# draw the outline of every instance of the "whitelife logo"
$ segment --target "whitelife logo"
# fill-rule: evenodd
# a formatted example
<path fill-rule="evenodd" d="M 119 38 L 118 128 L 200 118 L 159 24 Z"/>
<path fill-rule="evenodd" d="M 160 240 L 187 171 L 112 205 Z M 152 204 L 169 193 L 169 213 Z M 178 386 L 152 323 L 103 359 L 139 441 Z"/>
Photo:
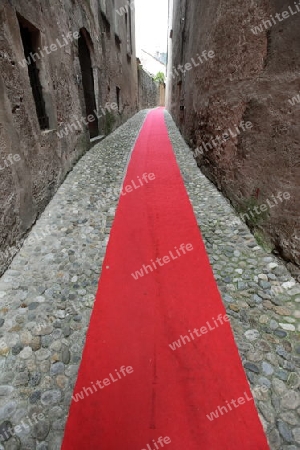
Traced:
<path fill-rule="evenodd" d="M 152 440 L 154 444 L 154 448 L 151 447 L 150 444 L 147 444 L 147 447 L 144 449 L 140 449 L 143 450 L 159 450 L 159 449 L 164 447 L 164 444 L 169 444 L 171 443 L 171 439 L 167 436 L 163 438 L 162 436 L 158 438 L 156 442 L 154 439 Z M 160 447 L 158 445 L 159 443 Z"/>
<path fill-rule="evenodd" d="M 253 401 L 253 397 L 249 397 L 245 391 L 244 394 L 245 398 L 242 396 L 240 397 L 236 400 L 232 399 L 230 402 L 226 401 L 226 406 L 218 406 L 216 410 L 205 416 L 211 421 L 220 417 L 220 415 L 224 416 L 223 415 L 233 410 L 234 409 L 230 406 L 233 405 L 235 409 L 239 407 L 241 405 L 245 404 L 246 401 Z"/>
<path fill-rule="evenodd" d="M 144 173 L 141 178 L 138 176 L 137 175 L 137 180 L 133 181 L 135 180 L 131 180 L 131 184 L 129 184 L 122 188 L 121 193 L 122 196 L 124 196 L 128 193 L 132 192 L 132 191 L 144 186 L 144 184 L 148 184 L 150 180 L 151 181 L 152 181 L 156 178 L 154 174 L 155 173 L 149 173 L 151 174 Z M 135 184 L 135 181 L 136 181 L 137 184 Z M 125 193 L 124 191 L 125 189 Z"/>
<path fill-rule="evenodd" d="M 295 106 L 296 104 L 300 104 L 300 93 L 298 94 L 287 101 L 291 104 L 291 106 Z"/>
<path fill-rule="evenodd" d="M 62 38 L 65 44 L 63 46 L 63 44 L 59 39 L 58 37 L 56 40 L 57 44 L 52 43 L 50 46 L 44 46 L 41 50 L 40 46 L 37 53 L 33 53 L 31 52 L 27 58 L 28 59 L 22 59 L 24 60 L 18 62 L 21 67 L 25 68 L 25 67 L 30 65 L 34 60 L 34 63 L 38 57 L 39 61 L 42 57 L 46 57 L 42 50 L 48 55 L 58 50 L 58 47 L 61 48 L 68 46 L 72 40 L 77 40 L 81 37 L 79 32 L 68 32 L 66 36 L 63 33 Z"/>
<path fill-rule="evenodd" d="M 55 225 L 47 225 L 41 233 L 41 235 L 40 235 L 35 231 L 31 232 L 31 233 L 28 238 L 26 238 L 25 242 L 31 244 L 29 245 L 34 244 L 39 241 L 43 239 L 47 236 L 52 234 L 52 232 L 57 230 L 59 226 Z M 23 244 L 23 242 L 16 244 L 16 246 L 12 247 L 11 247 L 2 253 L 0 253 L 0 264 L 2 262 L 1 261 L 5 261 L 10 258 L 14 257 L 18 251 L 22 248 Z M 45 230 L 46 232 L 43 231 Z"/>
<path fill-rule="evenodd" d="M 122 6 L 119 10 L 117 9 L 116 8 L 116 12 L 119 16 L 123 16 L 124 14 L 129 12 L 129 8 L 133 11 L 135 7 L 135 2 L 133 1 L 127 1 L 127 3 L 123 8 Z"/>
<path fill-rule="evenodd" d="M 174 351 L 178 348 L 182 348 L 182 344 L 184 345 L 192 340 L 195 340 L 195 337 L 200 337 L 205 334 L 218 328 L 219 328 L 219 326 L 224 324 L 224 322 L 229 322 L 230 320 L 228 316 L 227 315 L 219 314 L 216 320 L 213 316 L 212 321 L 215 326 L 211 326 L 211 324 L 208 320 L 206 323 L 206 326 L 202 326 L 199 330 L 196 327 L 193 331 L 189 330 L 188 331 L 188 332 L 190 334 L 190 338 L 188 335 L 183 336 L 181 334 L 179 339 L 171 344 L 169 344 L 169 347 Z"/>
<path fill-rule="evenodd" d="M 144 277 L 145 274 L 149 274 L 149 270 L 151 272 L 158 269 L 158 268 L 156 264 L 157 262 L 158 266 L 162 267 L 166 264 L 168 264 L 171 260 L 175 260 L 182 256 L 186 254 L 186 252 L 189 252 L 193 250 L 193 246 L 189 243 L 190 244 L 180 244 L 179 249 L 176 247 L 174 247 L 175 251 L 169 251 L 169 254 L 165 256 L 162 258 L 157 258 L 154 262 L 151 258 L 151 264 L 153 265 L 146 265 L 144 264 L 141 269 L 136 271 L 136 272 L 131 274 L 134 279 L 134 280 L 138 280 L 140 278 Z"/>
<path fill-rule="evenodd" d="M 177 71 L 179 71 L 183 74 L 184 74 L 188 71 L 189 71 L 194 68 L 192 67 L 197 67 L 204 63 L 204 60 L 207 61 L 210 59 L 215 57 L 215 53 L 211 50 L 207 52 L 205 49 L 200 56 L 197 52 L 197 59 L 199 63 L 196 62 L 194 58 L 191 58 L 191 62 L 188 62 L 183 65 L 178 65 L 177 68 L 173 65 L 172 75 L 173 79 L 174 79 L 181 74 Z"/>
<path fill-rule="evenodd" d="M 32 418 L 23 419 L 19 424 L 14 427 L 10 426 L 11 427 L 2 427 L 2 430 L 0 436 L 0 442 L 4 442 L 8 440 L 13 436 L 17 435 L 23 431 L 38 424 L 38 421 L 44 421 L 45 417 L 43 413 L 33 413 L 31 417 Z M 27 424 L 23 421 L 27 420 Z"/>
<path fill-rule="evenodd" d="M 94 108 L 93 114 L 91 114 L 86 117 L 81 117 L 79 120 L 77 116 L 74 116 L 74 122 L 70 123 L 68 123 L 66 127 L 60 131 L 55 132 L 60 139 L 64 137 L 69 135 L 69 132 L 74 132 L 79 131 L 84 129 L 83 125 L 82 127 L 82 122 L 86 127 L 90 123 L 96 121 L 96 118 L 99 119 L 107 114 L 107 111 L 111 113 L 111 110 L 115 111 L 119 108 L 118 107 L 117 103 L 111 102 L 113 103 L 106 103 L 105 107 L 99 107 L 103 114 L 98 114 L 97 110 L 95 109 Z"/>
<path fill-rule="evenodd" d="M 247 122 L 241 121 L 239 125 L 234 124 L 234 131 L 230 128 L 224 132 L 223 132 L 221 136 L 219 135 L 216 136 L 211 138 L 209 142 L 201 144 L 200 147 L 198 147 L 194 150 L 193 155 L 195 159 L 198 155 L 203 155 L 205 151 L 212 150 L 214 146 L 214 148 L 218 148 L 218 146 L 222 144 L 227 142 L 230 138 L 234 138 L 241 134 L 240 128 L 244 131 L 245 131 L 252 128 L 253 124 L 251 122 Z M 236 135 L 235 133 L 236 130 Z"/>
<path fill-rule="evenodd" d="M 0 171 L 2 171 L 11 166 L 15 163 L 13 162 L 18 162 L 22 159 L 21 158 L 19 154 L 14 154 L 16 155 L 9 154 L 3 161 L 3 167 L 1 163 L 0 166 Z"/>
<path fill-rule="evenodd" d="M 278 192 L 275 198 L 274 193 L 271 197 L 272 200 L 273 198 L 274 203 L 271 202 L 270 199 L 266 199 L 266 202 L 254 207 L 253 209 L 249 208 L 248 208 L 247 212 L 244 212 L 241 216 L 245 222 L 245 220 L 251 221 L 250 220 L 249 214 L 253 218 L 257 218 L 257 215 L 259 215 L 263 212 L 267 212 L 269 208 L 270 209 L 279 205 L 280 203 L 276 200 L 280 200 L 281 204 L 284 200 L 290 200 L 291 196 L 289 192 Z"/>
<path fill-rule="evenodd" d="M 93 394 L 98 391 L 97 387 L 94 385 L 96 384 L 100 390 L 104 389 L 105 387 L 110 385 L 112 381 L 114 383 L 122 379 L 128 375 L 126 374 L 130 374 L 133 373 L 133 368 L 130 366 L 124 367 L 126 366 L 122 366 L 119 370 L 115 369 L 116 374 L 109 373 L 108 377 L 104 379 L 101 381 L 97 380 L 95 383 L 91 382 L 92 387 L 84 387 L 83 390 L 78 393 L 74 394 L 76 395 L 71 397 L 76 403 L 77 401 L 82 400 L 87 396 L 87 397 L 91 394 Z"/>
<path fill-rule="evenodd" d="M 294 9 L 293 11 L 292 6 L 288 6 L 288 10 L 284 11 L 281 13 L 277 13 L 275 14 L 276 20 L 271 14 L 270 17 L 271 20 L 264 20 L 262 21 L 262 25 L 256 26 L 253 28 L 251 28 L 252 33 L 256 35 L 257 35 L 265 30 L 267 30 L 278 23 L 289 18 L 294 15 L 298 14 L 300 11 L 300 2 L 298 3 L 294 2 L 294 3 L 296 10 Z"/>

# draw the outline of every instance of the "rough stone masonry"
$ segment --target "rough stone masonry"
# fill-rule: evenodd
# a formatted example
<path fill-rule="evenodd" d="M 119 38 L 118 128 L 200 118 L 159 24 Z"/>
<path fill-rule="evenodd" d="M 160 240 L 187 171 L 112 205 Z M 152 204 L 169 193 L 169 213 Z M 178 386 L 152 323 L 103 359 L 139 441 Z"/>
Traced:
<path fill-rule="evenodd" d="M 170 5 L 170 29 L 168 74 L 170 81 L 167 90 L 167 106 L 186 141 L 193 149 L 210 144 L 215 138 L 242 121 L 253 123 L 252 128 L 220 143 L 195 157 L 202 172 L 227 196 L 240 214 L 261 205 L 275 193 L 289 192 L 290 200 L 246 222 L 264 246 L 277 252 L 288 262 L 291 270 L 299 275 L 300 261 L 300 153 L 299 149 L 300 135 L 299 123 L 300 117 L 299 84 L 300 62 L 299 52 L 300 26 L 299 2 L 271 0 L 246 1 L 240 0 L 171 0 Z M 215 55 L 196 67 L 186 66 L 198 55 L 210 51 Z M 176 69 L 185 66 L 183 73 Z"/>

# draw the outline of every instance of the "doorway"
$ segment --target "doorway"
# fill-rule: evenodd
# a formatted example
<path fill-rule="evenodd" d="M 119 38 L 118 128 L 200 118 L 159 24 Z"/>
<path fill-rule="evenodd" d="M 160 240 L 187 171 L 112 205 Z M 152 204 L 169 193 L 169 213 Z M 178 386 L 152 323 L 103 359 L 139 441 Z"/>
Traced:
<path fill-rule="evenodd" d="M 86 30 L 82 29 L 80 31 L 80 38 L 78 41 L 79 54 L 79 58 L 81 70 L 85 104 L 86 112 L 86 117 L 90 116 L 94 116 L 95 121 L 88 121 L 89 132 L 90 134 L 90 138 L 93 138 L 99 135 L 99 131 L 98 120 L 96 113 L 96 103 L 94 85 L 94 80 L 92 64 L 90 51 L 89 47 L 87 43 L 88 34 Z"/>

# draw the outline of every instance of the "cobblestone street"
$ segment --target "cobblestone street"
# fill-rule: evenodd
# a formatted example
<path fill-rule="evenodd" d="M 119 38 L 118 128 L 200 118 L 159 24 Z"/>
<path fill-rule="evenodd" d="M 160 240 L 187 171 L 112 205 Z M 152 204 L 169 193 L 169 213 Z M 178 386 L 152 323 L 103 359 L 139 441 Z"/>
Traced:
<path fill-rule="evenodd" d="M 148 110 L 140 112 L 84 155 L 72 170 L 27 237 L 22 248 L 0 280 L 0 362 L 0 435 L 4 436 L 5 441 L 0 442 L 0 450 L 60 450 L 73 389 L 76 379 L 104 256 L 124 176 L 131 152 Z M 283 263 L 273 255 L 264 251 L 227 201 L 211 182 L 200 172 L 190 150 L 184 141 L 169 114 L 165 112 L 170 138 L 199 225 L 222 298 L 231 322 L 236 341 L 258 410 L 272 450 L 297 450 L 300 446 L 300 286 L 291 276 Z"/>

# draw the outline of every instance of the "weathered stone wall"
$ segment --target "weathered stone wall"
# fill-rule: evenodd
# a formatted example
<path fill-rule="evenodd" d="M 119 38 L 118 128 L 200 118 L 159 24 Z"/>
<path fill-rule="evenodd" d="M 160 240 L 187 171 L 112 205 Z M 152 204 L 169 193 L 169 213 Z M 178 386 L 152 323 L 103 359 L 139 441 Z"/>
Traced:
<path fill-rule="evenodd" d="M 152 108 L 159 106 L 160 102 L 160 90 L 159 83 L 155 82 L 151 75 L 144 70 L 140 65 L 138 71 L 138 80 L 139 102 L 139 110 L 143 109 Z"/>
<path fill-rule="evenodd" d="M 297 8 L 293 1 L 283 0 L 262 0 L 246 2 L 242 0 L 181 0 L 174 0 L 171 6 L 173 35 L 171 41 L 168 72 L 170 76 L 170 83 L 167 90 L 168 107 L 186 140 L 194 149 L 205 143 L 208 147 L 202 147 L 196 154 L 197 162 L 202 171 L 216 184 L 244 216 L 251 228 L 257 231 L 258 235 L 287 260 L 300 266 L 300 131 L 299 127 L 300 113 L 300 96 L 293 106 L 289 100 L 299 93 L 300 83 L 300 3 Z M 277 206 L 271 196 L 281 193 L 290 193 L 290 200 L 277 200 Z M 178 66 L 189 63 L 184 74 Z M 252 123 L 243 131 L 241 121 Z M 206 57 L 209 51 L 214 51 L 214 57 Z M 261 32 L 253 28 L 262 25 Z M 219 138 L 226 133 L 228 137 Z"/>
<path fill-rule="evenodd" d="M 135 52 L 134 25 L 134 14 L 131 15 L 131 28 L 132 46 L 128 48 L 129 36 L 128 28 L 130 8 L 126 11 L 119 8 L 128 4 L 126 0 L 117 0 L 113 2 L 93 0 L 52 0 L 48 2 L 41 0 L 2 0 L 0 4 L 0 208 L 1 219 L 0 232 L 0 273 L 7 267 L 18 244 L 43 210 L 73 165 L 90 146 L 90 137 L 87 125 L 67 127 L 78 119 L 86 118 L 86 108 L 79 57 L 79 41 L 84 38 L 90 51 L 99 129 L 99 134 L 107 134 L 133 115 L 138 109 L 137 66 Z M 23 67 L 20 63 L 25 57 L 17 15 L 30 22 L 40 33 L 38 45 L 41 49 L 47 44 L 49 55 L 44 50 L 44 56 L 36 57 L 49 123 L 48 129 L 42 130 L 39 124 L 27 66 Z M 57 44 L 57 50 L 51 52 L 49 46 L 59 41 L 63 44 L 63 36 L 80 31 L 84 34 L 78 39 L 72 39 L 63 47 Z M 67 128 L 63 138 L 57 135 Z M 114 108 L 109 107 L 114 101 Z M 117 86 L 119 92 L 117 100 Z"/>
<path fill-rule="evenodd" d="M 165 107 L 165 101 L 166 91 L 166 87 L 165 83 L 160 83 L 159 86 L 159 106 L 164 107 Z"/>

